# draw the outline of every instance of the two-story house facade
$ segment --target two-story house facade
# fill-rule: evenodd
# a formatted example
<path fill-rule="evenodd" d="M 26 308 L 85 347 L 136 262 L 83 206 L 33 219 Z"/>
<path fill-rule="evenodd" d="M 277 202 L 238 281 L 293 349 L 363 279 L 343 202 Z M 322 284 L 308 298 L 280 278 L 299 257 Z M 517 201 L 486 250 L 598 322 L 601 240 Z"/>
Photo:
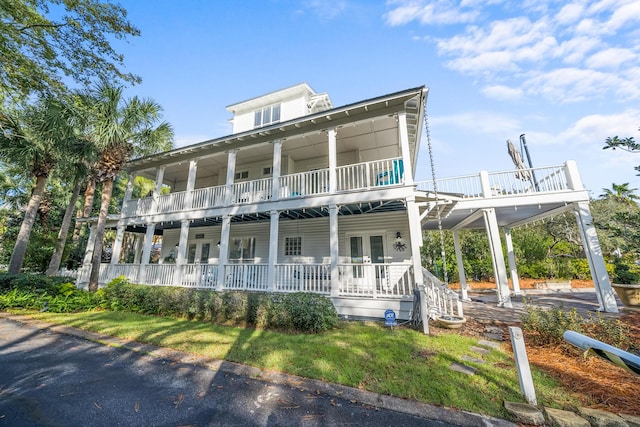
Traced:
<path fill-rule="evenodd" d="M 490 236 L 496 236 L 499 227 L 527 221 L 525 206 L 539 206 L 532 219 L 589 202 L 572 163 L 539 172 L 535 186 L 516 180 L 512 171 L 490 176 L 486 173 L 465 179 L 464 189 L 449 187 L 452 182 L 432 183 L 414 182 L 428 90 L 424 85 L 335 108 L 327 94 L 314 92 L 306 82 L 228 106 L 233 130 L 229 135 L 131 161 L 126 166 L 129 180 L 120 215 L 109 217 L 108 226 L 117 230 L 110 263 L 101 269 L 101 284 L 122 274 L 137 283 L 228 290 L 275 292 L 311 291 L 328 295 L 342 315 L 380 317 L 388 307 L 398 311 L 400 317 L 407 318 L 412 308 L 414 288 L 435 279 L 421 265 L 422 228 L 434 228 L 436 223 L 454 231 L 462 227 L 485 227 Z M 508 303 L 508 286 L 499 235 L 492 246 L 499 295 Z M 155 182 L 155 190 L 145 198 L 131 199 L 135 176 L 147 177 Z M 150 262 L 159 235 L 163 237 L 158 262 Z M 596 276 L 604 266 L 601 258 L 595 258 Z M 494 180 L 508 190 L 497 194 Z M 502 216 L 499 206 L 509 206 L 512 211 Z M 85 266 L 78 283 L 89 278 Z M 91 236 L 85 260 L 91 260 Z M 599 249 L 585 246 L 590 253 Z M 138 238 L 123 239 L 126 234 Z"/>

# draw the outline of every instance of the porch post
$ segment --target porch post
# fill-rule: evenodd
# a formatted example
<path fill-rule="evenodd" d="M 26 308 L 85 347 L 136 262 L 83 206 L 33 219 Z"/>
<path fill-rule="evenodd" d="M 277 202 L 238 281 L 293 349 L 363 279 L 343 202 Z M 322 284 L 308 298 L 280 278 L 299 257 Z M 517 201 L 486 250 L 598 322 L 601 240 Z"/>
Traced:
<path fill-rule="evenodd" d="M 423 243 L 422 231 L 418 208 L 415 202 L 415 196 L 411 195 L 406 198 L 406 202 L 409 226 L 410 234 L 411 250 L 415 284 L 423 284 L 424 282 L 422 271 L 421 255 L 420 248 L 422 247 Z"/>
<path fill-rule="evenodd" d="M 236 150 L 230 150 L 228 152 L 227 173 L 225 185 L 225 190 L 224 205 L 229 206 L 232 202 L 232 187 L 234 183 L 234 179 L 236 162 Z"/>
<path fill-rule="evenodd" d="M 112 253 L 110 263 L 112 265 L 118 265 L 121 253 L 123 238 L 124 240 L 125 226 L 122 224 L 117 225 L 117 230 L 116 235 L 112 249 Z"/>
<path fill-rule="evenodd" d="M 573 190 L 584 190 L 583 184 L 580 176 L 576 162 L 572 160 L 570 160 L 565 163 L 565 174 L 569 188 Z"/>
<path fill-rule="evenodd" d="M 484 220 L 491 252 L 498 297 L 498 306 L 512 308 L 507 276 L 506 268 L 504 260 L 497 220 L 494 208 L 483 209 Z"/>
<path fill-rule="evenodd" d="M 329 192 L 334 194 L 337 190 L 337 147 L 336 128 L 332 127 L 328 129 L 328 145 L 329 167 Z"/>
<path fill-rule="evenodd" d="M 607 312 L 617 313 L 618 311 L 615 295 L 610 282 L 606 269 L 602 252 L 593 223 L 588 202 L 584 201 L 574 205 L 575 212 L 578 225 L 581 235 L 584 249 L 594 283 L 597 297 L 600 305 L 599 310 Z"/>
<path fill-rule="evenodd" d="M 338 244 L 339 246 L 338 227 L 338 209 L 336 204 L 329 205 L 330 247 L 330 267 L 331 287 L 331 291 L 330 293 L 331 297 L 337 297 L 339 294 L 340 279 L 339 281 L 339 251 Z"/>
<path fill-rule="evenodd" d="M 183 219 L 181 222 L 181 226 L 179 238 L 178 251 L 176 258 L 176 268 L 174 269 L 173 284 L 178 287 L 181 284 L 184 271 L 184 266 L 186 262 L 186 257 L 187 247 L 189 232 L 189 220 Z"/>
<path fill-rule="evenodd" d="M 195 183 L 197 174 L 197 164 L 198 160 L 194 159 L 189 162 L 189 167 L 187 183 L 185 193 L 185 197 L 184 202 L 183 209 L 192 209 L 193 192 L 195 187 Z"/>
<path fill-rule="evenodd" d="M 146 230 L 144 243 L 141 261 L 138 274 L 138 282 L 141 284 L 146 284 L 146 268 L 149 263 L 151 251 L 152 248 L 155 229 L 155 223 L 149 223 Z"/>
<path fill-rule="evenodd" d="M 140 263 L 142 247 L 143 240 L 138 232 L 137 234 L 136 232 L 136 240 L 134 252 L 134 264 L 138 264 Z"/>
<path fill-rule="evenodd" d="M 281 174 L 281 145 L 282 145 L 280 140 L 273 140 L 273 152 L 272 175 L 272 192 L 271 196 L 272 200 L 279 200 L 280 196 L 279 181 Z"/>
<path fill-rule="evenodd" d="M 131 200 L 132 192 L 133 192 L 134 182 L 135 177 L 133 173 L 129 172 L 131 173 L 128 173 L 128 179 L 123 200 L 122 211 L 124 214 L 127 202 Z"/>
<path fill-rule="evenodd" d="M 456 257 L 457 265 L 461 287 L 461 296 L 462 300 L 469 301 L 468 292 L 468 288 L 466 280 L 466 276 L 464 268 L 464 264 L 461 249 L 459 238 L 458 230 L 453 230 L 452 233 L 453 233 L 454 247 Z"/>
<path fill-rule="evenodd" d="M 163 179 L 166 166 L 163 165 L 158 168 L 156 172 L 155 186 L 153 192 L 153 198 L 151 212 L 149 213 L 157 213 L 159 210 L 159 197 L 162 187 Z"/>
<path fill-rule="evenodd" d="M 221 228 L 220 245 L 219 257 L 218 264 L 218 282 L 217 284 L 218 290 L 223 290 L 225 283 L 225 266 L 228 261 L 228 247 L 230 231 L 231 215 L 223 215 L 222 218 Z"/>
<path fill-rule="evenodd" d="M 521 291 L 519 283 L 519 278 L 517 270 L 515 255 L 513 246 L 512 241 L 511 233 L 511 229 L 507 228 L 505 231 L 505 240 L 507 252 L 508 260 L 510 275 L 512 282 L 513 287 L 514 295 L 518 296 L 521 295 Z"/>
<path fill-rule="evenodd" d="M 410 149 L 409 145 L 408 130 L 406 116 L 406 111 L 401 111 L 397 113 L 398 121 L 400 145 L 403 162 L 404 171 L 404 185 L 413 185 L 414 182 Z"/>
<path fill-rule="evenodd" d="M 276 273 L 276 265 L 278 261 L 278 246 L 279 224 L 279 212 L 276 210 L 270 210 L 270 230 L 269 253 L 268 280 L 268 291 L 271 292 L 275 289 Z"/>

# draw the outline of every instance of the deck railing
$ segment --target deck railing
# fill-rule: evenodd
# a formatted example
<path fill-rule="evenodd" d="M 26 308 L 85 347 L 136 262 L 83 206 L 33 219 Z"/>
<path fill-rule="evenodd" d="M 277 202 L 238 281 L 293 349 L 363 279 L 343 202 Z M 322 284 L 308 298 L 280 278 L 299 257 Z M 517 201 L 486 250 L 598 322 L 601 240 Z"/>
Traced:
<path fill-rule="evenodd" d="M 270 199 L 272 190 L 272 178 L 265 178 L 265 179 L 246 181 L 233 184 L 231 188 L 232 196 L 232 203 L 237 204 L 247 204 Z"/>
<path fill-rule="evenodd" d="M 331 284 L 330 264 L 315 263 L 311 264 L 276 264 L 276 280 L 274 286 L 274 291 L 279 292 L 312 292 L 324 294 L 330 294 Z"/>
<path fill-rule="evenodd" d="M 296 197 L 323 194 L 329 192 L 329 169 L 320 169 L 318 170 L 279 176 L 280 199 Z"/>
<path fill-rule="evenodd" d="M 367 189 L 378 186 L 394 185 L 404 183 L 404 166 L 401 158 L 394 158 L 377 161 L 365 162 L 351 165 L 343 166 L 337 168 L 337 191 L 346 191 L 362 189 Z"/>
<path fill-rule="evenodd" d="M 463 198 L 475 198 L 509 196 L 524 194 L 565 191 L 570 190 L 567 165 L 495 172 L 482 172 L 478 174 L 450 178 L 436 179 L 438 193 L 445 195 L 451 195 Z M 417 183 L 417 190 L 434 192 L 434 182 L 430 180 Z"/>
<path fill-rule="evenodd" d="M 226 290 L 241 290 L 264 291 L 268 290 L 268 264 L 226 264 L 224 270 L 225 272 L 223 288 Z"/>
<path fill-rule="evenodd" d="M 195 189 L 192 196 L 192 209 L 198 209 L 214 207 L 219 207 L 224 205 L 224 198 L 225 188 L 224 184 L 219 186 Z"/>
<path fill-rule="evenodd" d="M 352 264 L 339 264 L 340 280 L 339 294 L 346 296 L 359 296 L 376 298 L 379 297 L 400 297 L 412 295 L 413 291 L 413 275 L 411 263 L 377 264 Z"/>
<path fill-rule="evenodd" d="M 430 272 L 424 268 L 422 268 L 429 316 L 433 318 L 437 316 L 446 315 L 463 317 L 463 311 L 462 304 L 457 293 L 451 290 L 446 286 L 435 276 Z"/>

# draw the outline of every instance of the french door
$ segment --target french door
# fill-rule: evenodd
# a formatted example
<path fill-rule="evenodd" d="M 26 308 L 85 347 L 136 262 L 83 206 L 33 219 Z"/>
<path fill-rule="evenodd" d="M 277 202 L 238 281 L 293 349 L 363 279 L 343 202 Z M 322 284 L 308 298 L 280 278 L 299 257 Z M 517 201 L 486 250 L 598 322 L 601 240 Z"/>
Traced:
<path fill-rule="evenodd" d="M 348 236 L 348 249 L 350 258 L 352 278 L 357 285 L 363 287 L 372 288 L 374 284 L 379 287 L 381 283 L 379 282 L 385 278 L 385 268 L 384 270 L 385 254 L 384 235 L 380 234 L 356 234 Z"/>

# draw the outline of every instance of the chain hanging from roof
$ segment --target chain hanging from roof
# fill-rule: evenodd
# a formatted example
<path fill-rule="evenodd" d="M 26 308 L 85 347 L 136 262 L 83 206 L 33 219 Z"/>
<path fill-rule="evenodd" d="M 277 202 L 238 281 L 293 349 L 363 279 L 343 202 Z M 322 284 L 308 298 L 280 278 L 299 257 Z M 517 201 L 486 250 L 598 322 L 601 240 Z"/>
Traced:
<path fill-rule="evenodd" d="M 438 198 L 439 200 L 437 185 L 433 150 L 428 121 L 427 104 L 425 97 L 424 106 L 424 115 L 423 119 L 426 133 L 430 163 L 432 178 L 433 191 L 434 193 L 436 214 L 440 241 L 441 251 L 442 265 L 444 284 L 448 287 L 448 278 L 444 237 L 444 233 L 442 225 L 441 211 L 438 206 Z"/>

